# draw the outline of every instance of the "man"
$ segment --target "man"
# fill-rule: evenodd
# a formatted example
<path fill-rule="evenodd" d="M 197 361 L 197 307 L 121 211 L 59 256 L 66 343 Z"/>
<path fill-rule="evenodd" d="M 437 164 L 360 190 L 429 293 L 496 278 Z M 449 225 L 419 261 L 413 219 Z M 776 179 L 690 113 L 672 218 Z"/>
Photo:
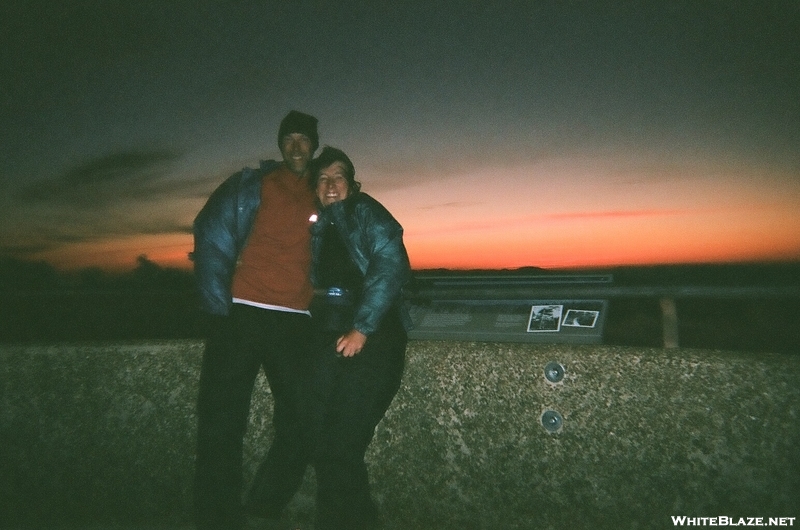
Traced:
<path fill-rule="evenodd" d="M 211 196 L 194 222 L 195 247 L 193 257 L 202 310 L 209 321 L 200 379 L 198 403 L 198 432 L 195 489 L 196 526 L 200 529 L 240 529 L 245 523 L 241 503 L 243 438 L 247 424 L 252 391 L 259 368 L 264 368 L 274 401 L 273 423 L 275 436 L 267 456 L 260 468 L 246 507 L 248 512 L 263 517 L 276 519 L 301 484 L 308 460 L 298 415 L 301 377 L 307 361 L 310 319 L 308 308 L 314 292 L 309 279 L 310 259 L 310 226 L 316 218 L 314 195 L 308 182 L 309 164 L 318 145 L 317 118 L 292 110 L 280 123 L 278 143 L 284 162 L 263 161 L 258 169 L 246 168 L 227 179 Z"/>

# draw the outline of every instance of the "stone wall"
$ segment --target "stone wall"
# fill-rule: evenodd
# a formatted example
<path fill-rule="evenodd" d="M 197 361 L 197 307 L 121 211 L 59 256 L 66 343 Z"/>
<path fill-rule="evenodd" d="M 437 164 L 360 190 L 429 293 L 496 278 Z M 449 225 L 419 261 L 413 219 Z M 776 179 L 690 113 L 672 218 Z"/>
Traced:
<path fill-rule="evenodd" d="M 374 494 L 389 529 L 672 528 L 671 515 L 702 517 L 790 517 L 800 515 L 800 356 L 750 355 L 722 352 L 559 345 L 538 345 L 411 341 L 403 386 L 378 430 L 368 455 Z M 0 528 L 189 526 L 195 426 L 194 404 L 202 346 L 197 340 L 123 344 L 0 347 Z M 251 477 L 270 437 L 270 396 L 262 376 L 258 382 L 245 455 L 247 479 Z M 309 470 L 305 485 L 289 509 L 297 521 L 310 521 L 313 516 L 314 473 Z M 563 380 L 555 383 L 546 380 L 544 367 L 553 360 L 564 366 Z M 563 423 L 552 433 L 541 424 L 545 411 L 557 411 Z"/>

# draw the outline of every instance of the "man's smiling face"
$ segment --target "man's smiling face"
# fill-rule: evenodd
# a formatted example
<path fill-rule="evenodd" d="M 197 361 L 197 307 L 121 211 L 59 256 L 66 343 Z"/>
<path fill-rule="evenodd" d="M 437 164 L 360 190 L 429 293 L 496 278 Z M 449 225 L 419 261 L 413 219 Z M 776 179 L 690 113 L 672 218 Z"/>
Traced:
<path fill-rule="evenodd" d="M 281 143 L 281 153 L 287 167 L 293 172 L 300 176 L 305 175 L 312 157 L 312 141 L 305 134 L 299 133 L 290 133 L 283 137 Z"/>

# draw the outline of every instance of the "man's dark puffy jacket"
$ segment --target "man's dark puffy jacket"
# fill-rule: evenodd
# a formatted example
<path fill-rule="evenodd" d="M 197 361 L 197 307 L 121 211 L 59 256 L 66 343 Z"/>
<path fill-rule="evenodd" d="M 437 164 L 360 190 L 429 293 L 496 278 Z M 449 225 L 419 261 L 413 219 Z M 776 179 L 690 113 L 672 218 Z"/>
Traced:
<path fill-rule="evenodd" d="M 362 297 L 354 318 L 354 328 L 367 336 L 376 330 L 381 319 L 392 306 L 401 307 L 405 326 L 410 328 L 410 320 L 401 305 L 400 295 L 403 287 L 410 279 L 410 268 L 408 256 L 402 240 L 403 228 L 377 200 L 362 192 L 356 192 L 342 201 L 335 202 L 321 211 L 318 220 L 312 227 L 312 281 L 316 286 L 314 270 L 318 263 L 324 229 L 331 222 L 336 226 L 342 239 L 345 243 L 352 259 L 364 276 Z"/>
<path fill-rule="evenodd" d="M 194 264 L 195 279 L 198 287 L 201 310 L 212 315 L 228 315 L 232 302 L 231 283 L 238 258 L 248 238 L 260 201 L 263 176 L 276 169 L 281 164 L 273 160 L 261 161 L 259 169 L 246 168 L 230 177 L 215 190 L 195 219 L 193 227 L 194 237 L 194 249 L 192 257 Z"/>

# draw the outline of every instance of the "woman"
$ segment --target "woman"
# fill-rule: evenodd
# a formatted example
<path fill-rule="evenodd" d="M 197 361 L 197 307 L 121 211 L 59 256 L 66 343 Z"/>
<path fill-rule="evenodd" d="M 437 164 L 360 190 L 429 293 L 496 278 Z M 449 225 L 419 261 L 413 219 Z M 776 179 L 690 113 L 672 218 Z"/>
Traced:
<path fill-rule="evenodd" d="M 410 276 L 409 260 L 402 239 L 402 227 L 380 203 L 360 190 L 352 163 L 345 152 L 326 146 L 312 165 L 312 180 L 320 207 L 318 220 L 312 228 L 312 279 L 318 295 L 311 307 L 318 347 L 312 387 L 315 393 L 313 428 L 314 458 L 318 488 L 316 530 L 369 528 L 377 524 L 377 511 L 370 497 L 368 477 L 364 456 L 377 426 L 400 386 L 407 340 L 406 329 L 407 318 L 400 299 L 401 289 Z"/>

